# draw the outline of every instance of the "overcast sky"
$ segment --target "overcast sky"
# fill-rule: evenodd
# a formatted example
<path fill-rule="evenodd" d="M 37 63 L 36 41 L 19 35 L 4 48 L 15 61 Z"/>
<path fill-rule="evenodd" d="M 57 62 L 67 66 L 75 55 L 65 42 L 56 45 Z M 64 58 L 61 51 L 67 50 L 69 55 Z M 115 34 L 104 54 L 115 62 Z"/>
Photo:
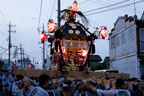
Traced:
<path fill-rule="evenodd" d="M 39 34 L 37 30 L 40 10 L 40 6 L 41 0 L 0 0 L 0 46 L 1 46 L 8 49 L 8 40 L 7 42 L 8 36 L 8 23 L 11 21 L 12 25 L 17 25 L 11 29 L 16 30 L 16 33 L 12 33 L 12 44 L 16 46 L 20 46 L 20 42 L 22 44 L 24 49 L 25 49 L 26 55 L 29 55 L 31 60 L 35 57 L 35 61 L 39 61 L 42 59 L 38 56 L 42 56 L 41 49 L 38 47 L 42 47 L 42 44 L 38 44 L 39 41 L 40 43 L 40 39 Z M 79 10 L 83 12 L 89 11 L 90 10 L 95 9 L 95 11 L 92 11 L 88 13 L 83 13 L 86 15 L 90 22 L 89 28 L 90 32 L 94 32 L 94 27 L 105 26 L 107 26 L 109 33 L 114 26 L 114 24 L 118 17 L 127 14 L 130 16 L 134 16 L 134 4 L 132 4 L 134 0 L 77 0 L 77 1 L 79 5 Z M 42 11 L 40 21 L 40 26 L 38 27 L 42 27 L 43 22 L 44 24 L 45 29 L 47 32 L 47 22 L 50 18 L 54 20 L 54 22 L 57 22 L 57 0 L 43 0 Z M 96 54 L 99 55 L 104 59 L 104 57 L 109 56 L 109 43 L 108 38 L 104 40 L 100 39 L 95 41 L 96 50 Z M 136 3 L 136 13 L 138 17 L 139 18 L 140 18 L 143 12 L 144 8 L 144 0 L 135 0 L 135 3 L 136 2 L 143 1 L 139 3 Z M 72 4 L 74 0 L 61 0 L 61 10 L 67 8 L 72 5 Z M 8 54 L 3 54 L 3 58 L 8 58 Z M 128 4 L 132 5 L 124 6 L 122 6 Z M 1 50 L 0 48 L 0 52 L 3 52 L 2 48 Z M 14 48 L 11 49 L 14 50 Z M 20 59 L 20 54 L 19 57 Z"/>

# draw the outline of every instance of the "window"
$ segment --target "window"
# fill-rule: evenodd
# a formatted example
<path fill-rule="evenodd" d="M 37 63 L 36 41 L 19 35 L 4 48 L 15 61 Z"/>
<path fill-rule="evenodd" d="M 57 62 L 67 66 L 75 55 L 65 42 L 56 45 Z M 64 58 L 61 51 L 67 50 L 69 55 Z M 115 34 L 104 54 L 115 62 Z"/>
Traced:
<path fill-rule="evenodd" d="M 140 31 L 140 36 L 139 34 L 140 40 L 140 52 L 144 52 L 144 28 L 140 28 L 139 33 Z"/>

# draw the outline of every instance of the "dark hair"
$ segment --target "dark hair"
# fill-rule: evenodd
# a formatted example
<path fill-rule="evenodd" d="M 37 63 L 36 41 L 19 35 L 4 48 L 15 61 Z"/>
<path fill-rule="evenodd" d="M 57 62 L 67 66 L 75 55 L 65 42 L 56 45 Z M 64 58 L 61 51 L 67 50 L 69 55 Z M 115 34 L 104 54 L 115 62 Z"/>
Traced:
<path fill-rule="evenodd" d="M 43 74 L 39 76 L 39 85 L 42 87 L 46 82 L 50 80 L 50 77 L 48 75 L 44 74 Z"/>
<path fill-rule="evenodd" d="M 17 75 L 16 76 L 16 81 L 23 80 L 24 76 L 19 74 Z"/>
<path fill-rule="evenodd" d="M 144 75 L 143 76 L 142 74 L 141 79 L 144 80 Z"/>
<path fill-rule="evenodd" d="M 139 80 L 135 77 L 131 78 L 131 81 L 135 81 Z"/>
<path fill-rule="evenodd" d="M 71 87 L 63 87 L 63 91 L 68 92 L 69 91 Z M 69 80 L 66 80 L 64 83 L 64 84 L 71 85 L 73 83 Z"/>
<path fill-rule="evenodd" d="M 124 85 L 124 80 L 120 79 L 117 79 L 115 84 L 116 86 L 116 88 L 121 88 L 121 85 Z"/>

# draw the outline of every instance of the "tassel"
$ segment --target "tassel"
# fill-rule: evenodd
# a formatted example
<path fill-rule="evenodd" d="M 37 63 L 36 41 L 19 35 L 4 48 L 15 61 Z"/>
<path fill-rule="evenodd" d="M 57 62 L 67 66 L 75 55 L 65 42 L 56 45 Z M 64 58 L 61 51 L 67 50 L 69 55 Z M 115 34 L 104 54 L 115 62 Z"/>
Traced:
<path fill-rule="evenodd" d="M 65 38 L 64 36 L 63 45 L 66 46 L 68 45 L 65 43 Z"/>
<path fill-rule="evenodd" d="M 92 44 L 92 54 L 96 53 L 95 52 L 95 46 L 96 45 Z"/>
<path fill-rule="evenodd" d="M 79 41 L 78 47 L 80 47 L 80 38 Z"/>
<path fill-rule="evenodd" d="M 86 39 L 84 42 L 84 48 L 87 48 L 86 43 Z"/>
<path fill-rule="evenodd" d="M 72 37 L 70 41 L 70 46 L 74 45 L 72 43 Z"/>

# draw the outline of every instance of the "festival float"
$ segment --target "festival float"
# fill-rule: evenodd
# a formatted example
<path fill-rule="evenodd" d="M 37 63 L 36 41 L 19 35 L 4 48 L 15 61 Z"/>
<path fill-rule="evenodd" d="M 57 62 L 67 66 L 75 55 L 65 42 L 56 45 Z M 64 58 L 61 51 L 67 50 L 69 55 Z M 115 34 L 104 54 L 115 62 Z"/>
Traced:
<path fill-rule="evenodd" d="M 62 14 L 61 19 L 65 21 L 64 25 L 63 25 L 58 29 L 55 25 L 55 23 L 51 19 L 49 20 L 47 25 L 48 29 L 48 35 L 47 33 L 48 38 L 48 42 L 50 42 L 51 50 L 50 54 L 51 54 L 52 65 L 51 66 L 51 70 L 73 71 L 84 71 L 82 70 L 90 71 L 89 65 L 88 64 L 88 60 L 89 56 L 95 53 L 95 44 L 94 46 L 95 39 L 98 39 L 101 35 L 103 39 L 104 38 L 107 36 L 108 32 L 106 27 L 102 29 L 100 30 L 102 31 L 97 31 L 100 29 L 96 28 L 96 29 L 93 33 L 89 32 L 88 28 L 84 27 L 89 23 L 87 18 L 85 17 L 81 11 L 78 11 L 78 4 L 75 0 L 73 4 L 73 5 L 67 9 L 62 10 L 61 13 Z M 77 17 L 78 15 L 81 19 L 81 23 L 82 22 L 85 24 L 81 24 L 79 20 L 76 21 Z M 52 35 L 49 34 L 53 33 L 52 34 Z"/>

